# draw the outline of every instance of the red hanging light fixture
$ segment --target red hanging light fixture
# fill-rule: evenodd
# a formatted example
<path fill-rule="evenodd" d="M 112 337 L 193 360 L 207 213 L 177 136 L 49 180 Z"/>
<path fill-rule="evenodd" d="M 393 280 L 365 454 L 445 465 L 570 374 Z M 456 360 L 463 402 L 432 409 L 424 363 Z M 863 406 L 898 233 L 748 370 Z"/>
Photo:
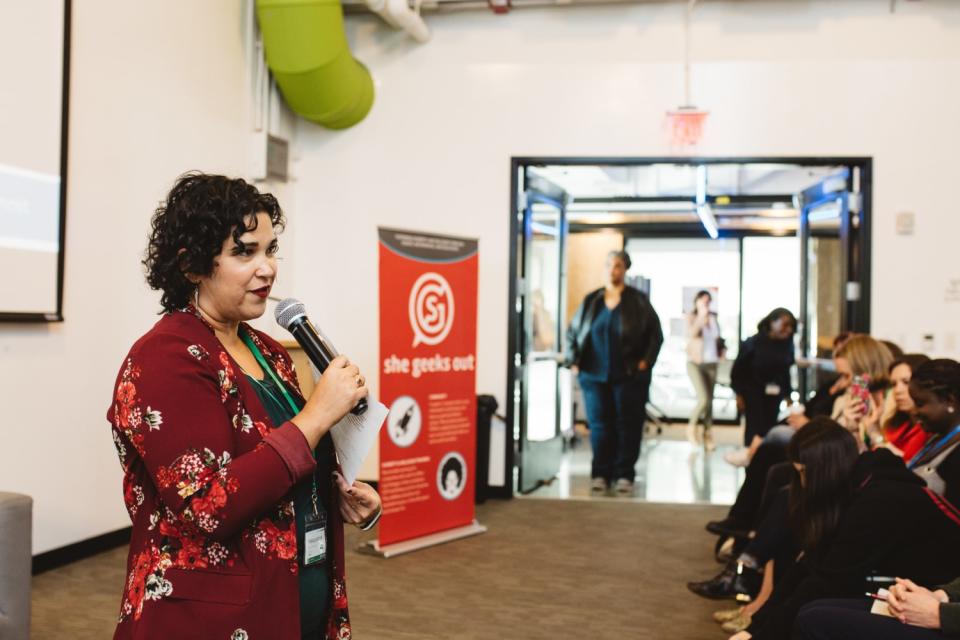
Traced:
<path fill-rule="evenodd" d="M 675 147 L 694 147 L 699 143 L 703 135 L 705 122 L 709 112 L 693 105 L 690 96 L 690 54 L 691 44 L 690 25 L 691 19 L 697 0 L 687 0 L 684 17 L 684 36 L 685 40 L 684 63 L 684 103 L 675 109 L 666 111 L 666 116 L 671 145 Z"/>

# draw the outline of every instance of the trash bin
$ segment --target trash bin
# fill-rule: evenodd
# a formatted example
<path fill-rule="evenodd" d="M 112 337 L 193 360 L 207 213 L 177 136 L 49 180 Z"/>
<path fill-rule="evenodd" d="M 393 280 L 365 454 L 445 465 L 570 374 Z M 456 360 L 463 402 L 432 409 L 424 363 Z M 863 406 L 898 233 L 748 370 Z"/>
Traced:
<path fill-rule="evenodd" d="M 492 420 L 498 407 L 497 401 L 493 395 L 477 395 L 477 424 L 476 433 L 477 437 L 476 458 L 475 489 L 475 502 L 479 504 L 484 502 L 491 496 L 489 482 L 490 448 L 490 437 Z"/>

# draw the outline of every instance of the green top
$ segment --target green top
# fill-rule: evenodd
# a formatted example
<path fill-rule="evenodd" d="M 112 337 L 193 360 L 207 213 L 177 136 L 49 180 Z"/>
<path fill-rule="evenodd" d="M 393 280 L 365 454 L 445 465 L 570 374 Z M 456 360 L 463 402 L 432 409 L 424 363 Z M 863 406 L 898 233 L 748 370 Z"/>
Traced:
<path fill-rule="evenodd" d="M 331 574 L 332 537 L 328 519 L 327 530 L 328 551 L 326 562 L 304 567 L 303 561 L 305 516 L 313 511 L 312 498 L 313 483 L 315 482 L 319 499 L 317 506 L 320 513 L 326 512 L 331 501 L 334 448 L 331 437 L 327 433 L 321 441 L 314 453 L 318 466 L 313 478 L 306 478 L 294 487 L 294 496 L 299 568 L 301 633 L 303 639 L 316 639 L 324 636 L 331 600 L 330 578 Z M 244 340 L 264 369 L 265 376 L 262 380 L 247 376 L 275 428 L 293 418 L 304 404 L 298 397 L 286 390 L 253 343 L 244 336 Z"/>

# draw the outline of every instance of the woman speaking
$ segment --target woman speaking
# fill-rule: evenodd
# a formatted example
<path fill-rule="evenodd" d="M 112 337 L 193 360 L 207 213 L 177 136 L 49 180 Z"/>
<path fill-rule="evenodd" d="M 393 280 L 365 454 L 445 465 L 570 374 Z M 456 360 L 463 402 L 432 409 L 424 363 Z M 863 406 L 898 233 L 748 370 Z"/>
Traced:
<path fill-rule="evenodd" d="M 358 368 L 341 355 L 330 363 L 307 401 L 302 397 L 289 354 L 276 342 L 245 323 L 264 314 L 267 297 L 277 276 L 277 229 L 283 229 L 283 215 L 276 199 L 241 180 L 193 173 L 181 177 L 154 215 L 145 262 L 149 286 L 162 292 L 163 315 L 156 325 L 135 343 L 121 366 L 108 416 L 124 473 L 124 499 L 133 525 L 125 586 L 115 638 L 275 639 L 290 640 L 351 637 L 344 579 L 343 521 L 369 529 L 380 515 L 380 496 L 364 482 L 350 486 L 340 477 L 329 429 L 369 393 Z"/>

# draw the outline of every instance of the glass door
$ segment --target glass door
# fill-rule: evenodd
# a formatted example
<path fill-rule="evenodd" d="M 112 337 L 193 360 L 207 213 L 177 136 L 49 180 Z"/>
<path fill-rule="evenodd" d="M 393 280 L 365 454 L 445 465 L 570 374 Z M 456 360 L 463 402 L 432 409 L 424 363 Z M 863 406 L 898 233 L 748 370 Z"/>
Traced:
<path fill-rule="evenodd" d="M 565 262 L 567 227 L 566 210 L 567 197 L 565 191 L 527 171 L 524 196 L 521 200 L 522 240 L 519 258 L 521 269 L 517 303 L 520 317 L 521 334 L 514 360 L 517 367 L 519 406 L 515 414 L 517 418 L 519 491 L 529 492 L 555 477 L 559 469 L 563 452 L 563 432 L 572 428 L 572 382 L 569 369 L 563 366 L 563 314 L 566 285 Z"/>
<path fill-rule="evenodd" d="M 687 371 L 687 337 L 686 314 L 691 311 L 696 293 L 701 290 L 709 290 L 712 296 L 711 310 L 718 314 L 719 327 L 728 347 L 727 358 L 720 363 L 718 381 L 714 396 L 713 415 L 715 420 L 732 422 L 738 418 L 734 393 L 729 385 L 729 371 L 737 352 L 740 339 L 741 275 L 741 253 L 739 240 L 735 238 L 655 238 L 633 237 L 627 240 L 625 249 L 632 259 L 631 274 L 639 274 L 649 286 L 646 290 L 650 300 L 660 319 L 664 342 L 652 374 L 649 411 L 670 420 L 687 421 L 698 401 Z"/>
<path fill-rule="evenodd" d="M 800 382 L 803 399 L 808 398 L 832 373 L 832 343 L 835 336 L 849 326 L 848 303 L 860 300 L 859 283 L 849 281 L 848 264 L 848 250 L 851 234 L 851 204 L 857 201 L 856 195 L 850 192 L 850 171 L 844 169 L 809 188 L 799 196 L 801 208 L 799 231 L 801 246 L 801 278 L 800 357 L 808 361 L 810 366 L 801 370 Z"/>

